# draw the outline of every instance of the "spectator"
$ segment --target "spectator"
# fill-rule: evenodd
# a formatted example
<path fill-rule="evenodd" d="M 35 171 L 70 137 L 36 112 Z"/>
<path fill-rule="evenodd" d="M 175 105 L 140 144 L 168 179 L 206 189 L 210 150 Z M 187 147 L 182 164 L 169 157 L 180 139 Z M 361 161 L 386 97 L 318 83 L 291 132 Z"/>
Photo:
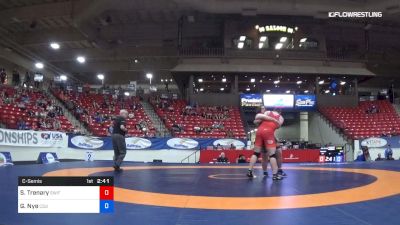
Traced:
<path fill-rule="evenodd" d="M 80 135 L 83 134 L 83 133 L 79 127 L 80 126 L 75 126 L 74 131 L 73 129 L 73 133 L 76 135 Z"/>
<path fill-rule="evenodd" d="M 108 127 L 107 131 L 107 135 L 110 136 L 113 134 L 113 124 L 112 124 Z"/>
<path fill-rule="evenodd" d="M 221 152 L 221 153 L 217 159 L 217 162 L 220 163 L 229 163 L 229 161 L 227 157 L 226 157 L 224 152 Z"/>
<path fill-rule="evenodd" d="M 18 71 L 14 69 L 13 71 L 12 78 L 12 84 L 15 86 L 19 86 L 20 84 L 20 75 Z"/>
<path fill-rule="evenodd" d="M 390 144 L 388 144 L 386 149 L 385 152 L 385 158 L 386 160 L 390 160 L 390 158 L 394 158 L 391 156 L 393 155 L 393 151 Z"/>
<path fill-rule="evenodd" d="M 232 150 L 236 150 L 236 146 L 232 143 L 231 142 L 230 149 Z"/>
<path fill-rule="evenodd" d="M 53 122 L 53 129 L 57 130 L 57 131 L 61 129 L 61 124 L 59 120 L 55 119 Z"/>
<path fill-rule="evenodd" d="M 365 161 L 371 161 L 371 159 L 368 147 L 366 146 L 362 146 L 361 150 L 362 149 Z"/>
<path fill-rule="evenodd" d="M 383 158 L 382 158 L 380 153 L 378 153 L 378 157 L 374 160 L 377 161 L 381 161 L 385 159 Z"/>
<path fill-rule="evenodd" d="M 246 157 L 245 156 L 241 154 L 241 156 L 240 154 L 236 161 L 238 163 L 247 163 Z"/>
<path fill-rule="evenodd" d="M 29 72 L 26 72 L 25 76 L 24 85 L 25 87 L 29 87 L 31 84 L 31 79 L 32 81 L 31 76 Z"/>
<path fill-rule="evenodd" d="M 2 85 L 6 84 L 7 76 L 7 75 L 4 68 L 1 68 L 0 71 L 0 84 L 4 84 Z"/>
<path fill-rule="evenodd" d="M 226 130 L 226 136 L 229 138 L 233 138 L 234 136 L 234 132 L 233 134 L 232 130 L 228 130 L 227 132 Z"/>
<path fill-rule="evenodd" d="M 26 130 L 27 128 L 26 123 L 22 118 L 18 121 L 17 125 L 17 129 L 20 130 Z"/>
<path fill-rule="evenodd" d="M 200 134 L 202 132 L 202 128 L 199 126 L 194 126 L 193 129 L 194 130 L 196 134 Z"/>
<path fill-rule="evenodd" d="M 218 143 L 216 146 L 216 150 L 223 150 L 223 146 L 222 145 Z"/>

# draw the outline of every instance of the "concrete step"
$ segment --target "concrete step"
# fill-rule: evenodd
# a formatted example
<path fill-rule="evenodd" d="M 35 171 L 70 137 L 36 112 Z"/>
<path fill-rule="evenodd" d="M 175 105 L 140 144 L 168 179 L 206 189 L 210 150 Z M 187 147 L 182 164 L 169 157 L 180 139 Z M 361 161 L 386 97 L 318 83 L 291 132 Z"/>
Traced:
<path fill-rule="evenodd" d="M 68 110 L 62 102 L 49 91 L 49 88 L 44 88 L 43 91 L 44 92 L 48 95 L 50 99 L 54 100 L 54 102 L 58 105 L 62 107 L 64 114 L 65 117 L 71 122 L 74 127 L 78 126 L 83 133 L 88 135 L 91 134 L 83 125 L 80 121 L 76 119 L 74 115 Z"/>
<path fill-rule="evenodd" d="M 153 124 L 157 130 L 157 136 L 160 137 L 167 137 L 171 136 L 170 132 L 169 131 L 165 126 L 163 122 L 162 122 L 160 118 L 154 110 L 154 108 L 146 101 L 141 101 L 141 103 L 145 112 L 149 117 Z"/>

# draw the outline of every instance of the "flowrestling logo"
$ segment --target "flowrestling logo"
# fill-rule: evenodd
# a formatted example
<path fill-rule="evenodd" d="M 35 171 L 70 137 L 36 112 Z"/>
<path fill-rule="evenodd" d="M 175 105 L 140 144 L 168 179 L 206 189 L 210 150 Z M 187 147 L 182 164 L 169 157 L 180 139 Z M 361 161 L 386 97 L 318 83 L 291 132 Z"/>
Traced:
<path fill-rule="evenodd" d="M 219 144 L 222 146 L 225 146 L 229 148 L 232 144 L 236 147 L 234 148 L 241 149 L 245 147 L 245 144 L 241 141 L 233 139 L 219 139 L 215 141 L 214 140 L 213 145 L 216 146 Z"/>
<path fill-rule="evenodd" d="M 382 138 L 377 138 L 374 137 L 366 139 L 361 142 L 361 146 L 366 146 L 372 148 L 376 148 L 383 147 L 387 145 L 387 140 L 386 140 Z"/>
<path fill-rule="evenodd" d="M 383 16 L 382 12 L 328 12 L 328 17 L 331 18 L 379 18 L 383 17 Z"/>
<path fill-rule="evenodd" d="M 125 138 L 126 144 L 127 149 L 131 149 L 135 150 L 142 149 L 146 149 L 151 147 L 152 143 L 151 141 L 143 138 L 142 138 L 135 137 Z"/>
<path fill-rule="evenodd" d="M 77 147 L 87 149 L 97 149 L 103 147 L 104 143 L 103 140 L 99 139 L 95 137 L 85 136 L 76 136 L 72 138 L 71 139 L 71 143 Z"/>
<path fill-rule="evenodd" d="M 191 149 L 196 148 L 199 144 L 198 142 L 192 139 L 186 138 L 172 138 L 167 141 L 167 145 L 172 148 L 179 149 Z"/>

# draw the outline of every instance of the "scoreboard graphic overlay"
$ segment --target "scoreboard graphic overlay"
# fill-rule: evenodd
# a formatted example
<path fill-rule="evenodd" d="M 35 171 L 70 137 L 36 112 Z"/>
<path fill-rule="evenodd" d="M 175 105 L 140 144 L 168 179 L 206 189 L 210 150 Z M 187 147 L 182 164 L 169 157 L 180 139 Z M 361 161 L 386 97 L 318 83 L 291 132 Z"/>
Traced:
<path fill-rule="evenodd" d="M 18 177 L 18 213 L 112 213 L 114 210 L 114 182 L 113 177 Z"/>

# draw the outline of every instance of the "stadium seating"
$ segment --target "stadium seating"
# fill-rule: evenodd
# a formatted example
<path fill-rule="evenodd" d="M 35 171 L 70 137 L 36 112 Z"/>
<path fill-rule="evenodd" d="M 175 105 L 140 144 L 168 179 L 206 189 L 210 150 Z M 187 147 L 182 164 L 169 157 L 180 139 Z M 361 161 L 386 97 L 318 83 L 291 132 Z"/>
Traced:
<path fill-rule="evenodd" d="M 120 109 L 127 109 L 129 114 L 133 114 L 132 118 L 127 118 L 126 122 L 128 130 L 128 136 L 143 137 L 154 137 L 156 133 L 156 130 L 148 116 L 145 113 L 141 105 L 138 97 L 133 97 L 125 96 L 117 100 L 110 94 L 79 93 L 70 91 L 52 90 L 54 95 L 62 101 L 67 104 L 68 100 L 72 103 L 73 107 L 66 107 L 73 111 L 78 120 L 85 124 L 88 130 L 95 136 L 109 136 L 108 128 L 112 125 L 112 118 L 119 114 Z M 105 116 L 108 117 L 100 122 L 95 120 L 96 116 Z M 146 124 L 146 130 L 137 126 L 141 123 Z M 84 112 L 78 115 L 76 112 L 79 107 Z M 105 102 L 108 106 L 104 106 Z"/>
<path fill-rule="evenodd" d="M 48 111 L 46 109 L 49 105 L 56 106 L 43 92 L 37 90 L 29 89 L 16 88 L 9 86 L 0 86 L 0 93 L 1 97 L 0 106 L 0 122 L 6 125 L 7 128 L 12 129 L 17 129 L 19 120 L 23 120 L 25 123 L 26 129 L 41 130 L 55 130 L 53 126 L 54 119 L 60 121 L 60 126 L 59 131 L 69 132 L 73 130 L 73 127 L 70 121 L 63 115 L 55 115 L 53 119 L 47 116 Z M 45 121 L 46 125 L 45 127 L 40 126 L 37 122 Z M 44 103 L 42 105 L 38 105 L 38 100 Z M 44 117 L 39 115 L 40 113 L 44 113 Z"/>
<path fill-rule="evenodd" d="M 352 139 L 361 139 L 369 137 L 375 137 L 395 135 L 400 134 L 400 120 L 399 116 L 389 101 L 383 100 L 378 101 L 369 101 L 361 102 L 358 107 L 352 108 L 329 107 L 321 108 L 320 111 L 330 122 L 343 131 L 345 135 Z M 376 107 L 379 112 L 372 113 L 368 112 L 372 107 Z"/>
<path fill-rule="evenodd" d="M 246 137 L 239 109 L 234 107 L 207 107 L 203 106 L 189 107 L 185 100 L 163 100 L 152 98 L 151 103 L 154 107 L 156 112 L 163 121 L 168 129 L 177 137 L 186 138 L 236 138 L 245 139 Z M 222 116 L 223 113 L 227 118 L 215 119 L 214 116 L 218 115 Z M 173 126 L 177 125 L 182 128 L 180 131 L 174 131 Z M 222 128 L 212 128 L 215 123 L 222 125 Z M 200 127 L 202 131 L 196 132 L 195 127 Z M 197 113 L 185 113 L 185 110 Z M 163 101 L 169 102 L 165 105 L 161 102 Z M 205 118 L 204 114 L 208 114 L 208 118 Z M 205 127 L 209 131 L 204 131 Z"/>

